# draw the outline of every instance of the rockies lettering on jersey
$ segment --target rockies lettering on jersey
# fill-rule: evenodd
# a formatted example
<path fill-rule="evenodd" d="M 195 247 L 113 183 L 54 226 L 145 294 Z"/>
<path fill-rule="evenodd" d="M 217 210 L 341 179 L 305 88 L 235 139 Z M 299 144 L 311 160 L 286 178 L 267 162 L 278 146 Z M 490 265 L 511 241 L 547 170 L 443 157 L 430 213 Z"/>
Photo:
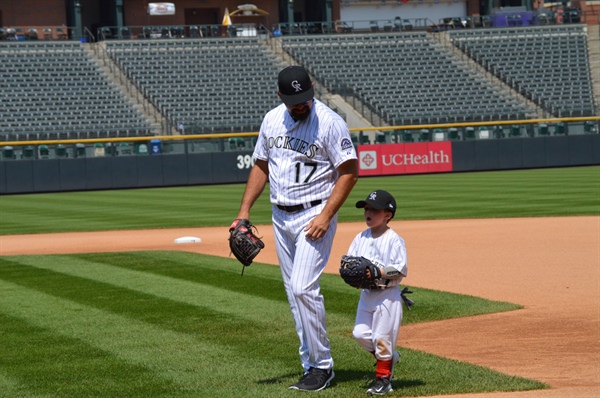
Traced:
<path fill-rule="evenodd" d="M 296 152 L 301 153 L 310 159 L 314 157 L 318 148 L 315 144 L 311 144 L 301 139 L 292 137 L 285 136 L 269 137 L 266 144 L 270 149 L 274 147 L 279 148 L 288 149 Z"/>

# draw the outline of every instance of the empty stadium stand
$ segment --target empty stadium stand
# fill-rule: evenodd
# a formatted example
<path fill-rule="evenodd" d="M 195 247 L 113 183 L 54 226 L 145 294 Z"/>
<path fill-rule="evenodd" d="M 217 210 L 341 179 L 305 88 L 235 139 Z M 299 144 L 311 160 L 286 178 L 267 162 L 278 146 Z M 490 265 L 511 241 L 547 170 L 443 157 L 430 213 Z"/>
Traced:
<path fill-rule="evenodd" d="M 301 64 L 305 65 L 318 81 L 331 91 L 356 97 L 369 108 L 380 115 L 386 123 L 393 125 L 519 119 L 527 118 L 535 113 L 527 105 L 497 86 L 453 56 L 451 52 L 425 32 L 381 33 L 364 34 L 282 37 L 282 48 Z"/>
<path fill-rule="evenodd" d="M 152 134 L 150 122 L 108 78 L 78 41 L 56 41 L 0 42 L 0 61 L 3 67 L 0 73 L 0 80 L 2 87 L 0 91 L 0 134 L 4 140 L 66 139 L 75 139 Z"/>
<path fill-rule="evenodd" d="M 169 120 L 169 124 L 188 134 L 228 132 L 258 131 L 265 113 L 281 103 L 277 96 L 276 77 L 282 65 L 270 48 L 256 37 L 244 38 L 216 38 L 164 40 L 105 41 L 106 50 L 112 59 L 145 96 Z"/>
<path fill-rule="evenodd" d="M 590 77 L 585 25 L 569 25 L 453 30 L 446 32 L 455 48 L 451 49 L 434 38 L 441 34 L 390 28 L 383 26 L 377 32 L 285 35 L 267 40 L 257 37 L 148 38 L 132 39 L 126 30 L 110 30 L 112 38 L 91 45 L 69 40 L 0 41 L 0 60 L 3 66 L 0 76 L 0 133 L 3 141 L 120 137 L 180 132 L 186 134 L 257 131 L 266 112 L 281 103 L 276 94 L 276 76 L 289 57 L 280 58 L 273 49 L 279 45 L 298 64 L 304 65 L 322 87 L 347 99 L 355 99 L 369 113 L 378 115 L 382 125 L 399 125 L 529 119 L 536 115 L 522 95 L 555 117 L 588 116 L 596 114 Z M 115 81 L 120 81 L 137 89 L 167 121 L 168 127 L 159 131 Z M 88 46 L 103 54 L 124 73 L 112 80 L 88 51 Z M 484 69 L 521 94 L 512 93 L 486 77 Z M 461 50 L 482 67 L 472 68 L 455 54 Z M 446 138 L 455 139 L 453 132 L 448 131 Z M 427 139 L 438 137 L 432 132 Z M 558 129 L 549 128 L 556 136 Z"/>
<path fill-rule="evenodd" d="M 556 117 L 591 116 L 595 114 L 595 110 L 589 64 L 585 25 L 557 25 L 502 29 L 468 30 L 452 31 L 450 36 L 454 44 L 472 58 L 507 84 Z"/>

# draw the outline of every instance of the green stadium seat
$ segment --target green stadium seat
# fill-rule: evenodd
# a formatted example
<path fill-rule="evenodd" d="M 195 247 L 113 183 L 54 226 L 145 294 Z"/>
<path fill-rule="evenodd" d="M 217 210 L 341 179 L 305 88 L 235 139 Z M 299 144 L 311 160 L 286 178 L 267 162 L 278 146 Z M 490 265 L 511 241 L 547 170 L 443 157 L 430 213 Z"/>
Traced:
<path fill-rule="evenodd" d="M 461 138 L 459 134 L 459 132 L 457 128 L 450 128 L 448 131 L 448 138 L 451 140 L 460 140 Z"/>
<path fill-rule="evenodd" d="M 66 148 L 64 144 L 58 144 L 55 149 L 55 154 L 57 158 L 62 158 L 67 157 L 67 153 Z"/>
<path fill-rule="evenodd" d="M 119 145 L 118 151 L 120 155 L 132 155 L 133 153 L 132 149 L 130 144 L 126 142 L 120 142 Z"/>
<path fill-rule="evenodd" d="M 148 146 L 146 143 L 142 142 L 143 143 L 138 143 L 134 146 L 135 150 L 135 153 L 138 155 L 149 155 Z"/>
<path fill-rule="evenodd" d="M 95 143 L 94 146 L 94 156 L 97 157 L 101 157 L 105 156 L 105 149 L 103 144 L 101 143 Z"/>
<path fill-rule="evenodd" d="M 504 138 L 504 134 L 503 130 L 501 126 L 494 126 L 493 129 L 493 134 L 496 139 L 500 139 Z"/>
<path fill-rule="evenodd" d="M 377 131 L 375 139 L 376 138 L 375 142 L 379 144 L 383 144 L 387 143 L 387 137 L 385 133 L 381 132 L 378 132 Z"/>
<path fill-rule="evenodd" d="M 414 139 L 412 131 L 404 131 L 402 134 L 402 141 L 405 142 L 414 142 Z"/>
<path fill-rule="evenodd" d="M 117 148 L 116 144 L 111 142 L 105 144 L 105 156 L 116 156 L 118 155 Z"/>
<path fill-rule="evenodd" d="M 430 130 L 428 129 L 421 129 L 419 133 L 419 141 L 423 142 L 427 141 L 431 141 L 431 137 Z"/>
<path fill-rule="evenodd" d="M 585 121 L 584 124 L 584 132 L 587 134 L 594 134 L 598 133 L 598 129 L 596 125 L 595 125 L 593 121 Z"/>
<path fill-rule="evenodd" d="M 510 129 L 510 137 L 520 137 L 522 134 L 520 125 L 512 125 Z"/>
<path fill-rule="evenodd" d="M 474 127 L 466 127 L 465 130 L 465 136 L 467 140 L 471 140 L 476 138 L 475 134 L 475 130 Z"/>
<path fill-rule="evenodd" d="M 86 155 L 86 149 L 85 144 L 79 143 L 77 144 L 75 144 L 74 153 L 76 158 L 85 157 Z"/>
<path fill-rule="evenodd" d="M 388 134 L 390 137 L 390 142 L 396 143 L 400 143 L 401 139 L 401 137 L 398 131 L 396 130 L 392 130 L 388 132 Z"/>
<path fill-rule="evenodd" d="M 39 158 L 44 159 L 50 158 L 49 157 L 49 149 L 47 145 L 43 144 L 38 146 L 38 154 Z"/>
<path fill-rule="evenodd" d="M 487 139 L 491 138 L 491 134 L 488 126 L 481 126 L 479 127 L 478 138 L 481 139 Z"/>
<path fill-rule="evenodd" d="M 229 144 L 229 149 L 232 150 L 241 149 L 245 148 L 245 141 L 243 137 L 231 137 L 228 142 Z"/>
<path fill-rule="evenodd" d="M 5 160 L 14 159 L 15 157 L 14 148 L 11 146 L 6 146 L 2 148 L 2 158 Z"/>
<path fill-rule="evenodd" d="M 360 131 L 358 136 L 359 138 L 359 143 L 362 145 L 366 144 L 370 144 L 371 143 L 368 135 Z"/>
<path fill-rule="evenodd" d="M 538 125 L 538 135 L 543 136 L 547 136 L 550 134 L 548 125 L 544 123 L 542 123 Z"/>
<path fill-rule="evenodd" d="M 34 157 L 34 147 L 30 145 L 23 147 L 22 154 L 22 158 L 25 159 L 33 159 Z"/>

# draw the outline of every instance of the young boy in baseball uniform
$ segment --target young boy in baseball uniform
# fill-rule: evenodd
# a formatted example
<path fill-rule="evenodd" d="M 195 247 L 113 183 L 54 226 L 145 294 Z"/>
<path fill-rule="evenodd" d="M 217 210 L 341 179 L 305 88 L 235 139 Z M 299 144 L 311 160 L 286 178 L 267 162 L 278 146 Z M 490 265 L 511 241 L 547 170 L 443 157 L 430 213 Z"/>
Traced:
<path fill-rule="evenodd" d="M 389 192 L 382 190 L 370 192 L 367 198 L 356 203 L 356 208 L 364 208 L 364 217 L 368 228 L 356 236 L 350 246 L 348 255 L 364 257 L 380 268 L 381 277 L 377 282 L 377 289 L 361 289 L 353 335 L 359 344 L 376 358 L 375 380 L 367 390 L 367 395 L 383 395 L 392 391 L 391 382 L 395 364 L 399 361 L 400 355 L 395 349 L 403 314 L 400 282 L 407 274 L 407 259 L 405 241 L 387 225 L 394 216 L 396 209 L 396 201 Z"/>

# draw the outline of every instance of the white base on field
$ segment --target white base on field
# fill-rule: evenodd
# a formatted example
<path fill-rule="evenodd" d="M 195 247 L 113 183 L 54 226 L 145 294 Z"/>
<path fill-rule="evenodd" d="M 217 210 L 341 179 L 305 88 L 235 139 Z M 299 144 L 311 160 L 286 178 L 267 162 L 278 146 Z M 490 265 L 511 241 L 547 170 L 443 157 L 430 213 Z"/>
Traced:
<path fill-rule="evenodd" d="M 183 243 L 196 243 L 201 242 L 201 239 L 199 237 L 189 236 L 183 236 L 185 237 L 181 237 L 174 240 L 174 243 L 180 244 Z"/>

